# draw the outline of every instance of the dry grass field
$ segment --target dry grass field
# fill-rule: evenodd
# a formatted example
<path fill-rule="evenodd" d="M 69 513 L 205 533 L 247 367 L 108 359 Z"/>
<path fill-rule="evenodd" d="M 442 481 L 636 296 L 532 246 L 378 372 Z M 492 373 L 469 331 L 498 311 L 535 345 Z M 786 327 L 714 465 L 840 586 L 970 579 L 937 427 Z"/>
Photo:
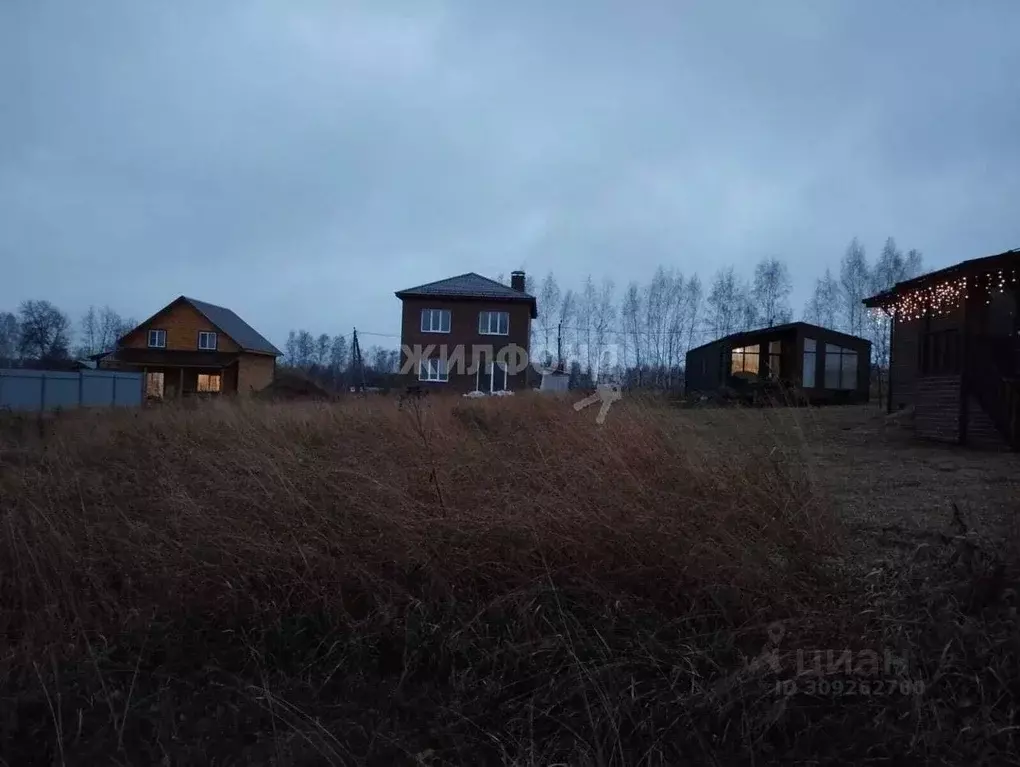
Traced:
<path fill-rule="evenodd" d="M 1017 624 L 1017 457 L 915 443 L 875 408 L 680 409 L 652 400 L 624 400 L 597 427 L 592 409 L 574 412 L 569 400 L 520 396 L 492 401 L 441 400 L 403 406 L 383 398 L 324 405 L 249 403 L 73 415 L 45 422 L 8 418 L 0 430 L 0 764 L 93 765 L 469 765 L 1004 764 L 1020 760 L 1020 628 Z"/>

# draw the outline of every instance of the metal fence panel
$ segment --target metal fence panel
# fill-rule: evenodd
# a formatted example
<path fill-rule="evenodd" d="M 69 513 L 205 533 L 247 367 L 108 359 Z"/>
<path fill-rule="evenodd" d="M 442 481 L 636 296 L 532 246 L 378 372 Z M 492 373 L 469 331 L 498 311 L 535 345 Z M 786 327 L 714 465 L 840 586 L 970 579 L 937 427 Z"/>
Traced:
<path fill-rule="evenodd" d="M 0 408 L 23 411 L 32 411 L 73 408 L 78 407 L 140 406 L 142 402 L 142 373 L 97 370 L 74 373 L 55 371 L 11 369 L 0 369 Z"/>

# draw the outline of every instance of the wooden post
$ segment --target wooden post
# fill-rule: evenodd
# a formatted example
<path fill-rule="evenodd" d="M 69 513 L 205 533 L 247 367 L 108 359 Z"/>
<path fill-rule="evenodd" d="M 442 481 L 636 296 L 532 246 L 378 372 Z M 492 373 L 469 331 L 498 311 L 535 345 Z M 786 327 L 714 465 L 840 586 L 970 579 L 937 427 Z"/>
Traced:
<path fill-rule="evenodd" d="M 184 370 L 182 366 L 179 370 L 179 385 L 177 395 L 178 399 L 184 398 L 183 397 Z"/>
<path fill-rule="evenodd" d="M 888 349 L 888 358 L 887 362 L 888 368 L 887 393 L 887 413 L 892 413 L 893 367 L 893 348 L 895 336 L 895 329 L 896 319 L 895 314 L 887 314 L 890 318 L 890 339 Z"/>
<path fill-rule="evenodd" d="M 964 297 L 960 302 L 960 306 L 962 325 L 962 332 L 960 336 L 960 348 L 958 354 L 960 369 L 959 402 L 959 411 L 958 424 L 959 434 L 958 438 L 959 444 L 963 445 L 967 443 L 967 434 L 969 423 L 968 401 L 971 382 L 971 376 L 969 372 L 969 365 L 970 345 L 968 341 L 970 334 L 971 313 L 967 310 L 971 299 Z"/>

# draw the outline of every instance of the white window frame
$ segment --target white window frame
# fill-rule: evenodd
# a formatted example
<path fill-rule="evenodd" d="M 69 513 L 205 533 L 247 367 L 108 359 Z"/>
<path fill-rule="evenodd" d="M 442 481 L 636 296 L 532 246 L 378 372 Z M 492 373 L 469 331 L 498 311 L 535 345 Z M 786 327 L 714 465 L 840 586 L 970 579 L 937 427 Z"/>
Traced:
<path fill-rule="evenodd" d="M 218 340 L 217 333 L 212 331 L 199 331 L 198 336 L 198 350 L 204 350 L 213 351 L 217 350 Z M 212 345 L 203 345 L 203 338 L 207 338 L 211 336 L 212 340 Z"/>
<path fill-rule="evenodd" d="M 147 344 L 149 348 L 166 348 L 166 329 L 148 329 Z"/>
<path fill-rule="evenodd" d="M 479 334 L 484 335 L 494 335 L 505 336 L 509 335 L 509 312 L 503 311 L 481 311 L 479 314 Z M 499 329 L 502 323 L 504 327 L 502 331 Z M 505 318 L 505 323 L 500 322 Z M 495 330 L 492 328 L 495 324 Z"/>
<path fill-rule="evenodd" d="M 441 309 L 423 308 L 421 312 L 420 329 L 422 333 L 451 333 L 451 310 L 447 309 Z"/>
<path fill-rule="evenodd" d="M 418 380 L 423 381 L 437 383 L 445 383 L 449 381 L 449 371 L 446 359 L 436 357 L 418 361 Z"/>
<path fill-rule="evenodd" d="M 485 391 L 480 388 L 482 370 L 487 369 L 488 373 L 489 383 L 488 393 L 492 394 L 497 391 L 508 391 L 509 387 L 508 372 L 507 365 L 503 363 L 489 362 L 487 368 L 483 368 L 480 364 L 476 373 L 476 391 Z M 494 385 L 495 381 L 494 374 L 496 369 L 502 370 L 503 376 L 503 385 L 502 389 L 496 389 Z"/>

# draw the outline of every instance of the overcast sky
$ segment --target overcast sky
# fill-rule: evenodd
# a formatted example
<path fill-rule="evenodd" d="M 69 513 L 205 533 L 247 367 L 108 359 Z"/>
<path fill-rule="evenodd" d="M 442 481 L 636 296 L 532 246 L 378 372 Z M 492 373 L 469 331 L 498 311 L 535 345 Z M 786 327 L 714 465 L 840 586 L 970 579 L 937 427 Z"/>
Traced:
<path fill-rule="evenodd" d="M 397 290 L 463 272 L 555 271 L 563 286 L 579 285 L 586 275 L 646 281 L 660 263 L 709 276 L 718 265 L 732 264 L 747 272 L 761 256 L 779 255 L 791 266 L 797 315 L 815 279 L 856 234 L 874 256 L 889 234 L 935 267 L 1020 246 L 1020 0 L 599 1 L 595 0 L 396 2 L 63 0 L 1 0 L 0 22 L 0 310 L 28 298 L 49 298 L 75 318 L 92 302 L 142 319 L 181 293 L 231 307 L 280 346 L 289 330 L 400 332 Z"/>

